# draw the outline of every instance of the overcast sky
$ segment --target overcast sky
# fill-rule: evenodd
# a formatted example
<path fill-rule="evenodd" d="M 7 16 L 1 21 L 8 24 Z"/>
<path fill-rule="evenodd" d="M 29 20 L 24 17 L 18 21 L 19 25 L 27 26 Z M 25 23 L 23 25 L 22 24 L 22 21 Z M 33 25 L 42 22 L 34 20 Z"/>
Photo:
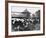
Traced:
<path fill-rule="evenodd" d="M 31 13 L 33 14 L 34 13 L 39 10 L 41 9 L 38 7 L 27 7 L 15 6 L 11 6 L 11 11 L 14 12 L 22 12 L 26 9 Z"/>

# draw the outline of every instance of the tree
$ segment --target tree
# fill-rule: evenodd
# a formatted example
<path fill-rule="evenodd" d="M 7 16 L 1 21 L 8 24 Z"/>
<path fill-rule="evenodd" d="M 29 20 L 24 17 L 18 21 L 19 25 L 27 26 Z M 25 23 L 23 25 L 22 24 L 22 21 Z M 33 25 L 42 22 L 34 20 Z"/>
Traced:
<path fill-rule="evenodd" d="M 40 15 L 40 10 L 36 11 L 35 15 L 36 13 L 36 17 L 38 17 L 39 19 Z"/>
<path fill-rule="evenodd" d="M 36 18 L 39 19 L 39 24 L 40 22 L 40 10 L 36 11 L 35 15 L 36 13 Z"/>

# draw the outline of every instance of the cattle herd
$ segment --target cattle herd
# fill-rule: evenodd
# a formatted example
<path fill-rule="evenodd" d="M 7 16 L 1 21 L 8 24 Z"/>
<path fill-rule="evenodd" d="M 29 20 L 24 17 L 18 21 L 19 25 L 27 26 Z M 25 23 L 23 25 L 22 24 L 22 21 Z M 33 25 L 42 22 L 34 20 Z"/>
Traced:
<path fill-rule="evenodd" d="M 34 30 L 35 29 L 35 25 L 38 24 L 39 24 L 39 19 L 34 18 L 34 19 L 27 18 L 29 19 L 23 18 L 24 19 L 20 18 L 22 19 L 18 18 L 16 18 L 10 21 L 12 21 L 12 31 L 27 31 Z"/>

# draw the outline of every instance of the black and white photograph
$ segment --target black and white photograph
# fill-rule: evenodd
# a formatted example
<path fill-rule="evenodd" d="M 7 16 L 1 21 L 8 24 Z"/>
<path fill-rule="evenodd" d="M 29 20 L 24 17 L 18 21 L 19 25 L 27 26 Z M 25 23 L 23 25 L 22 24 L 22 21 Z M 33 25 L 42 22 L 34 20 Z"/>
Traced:
<path fill-rule="evenodd" d="M 9 1 L 8 6 L 8 35 L 16 35 L 14 36 L 19 35 L 23 35 L 36 34 L 43 34 L 43 27 L 44 23 L 43 25 L 44 19 L 43 21 L 44 16 L 43 18 L 43 11 L 44 13 L 43 8 L 43 4 L 35 4 L 37 3 L 34 4 L 30 3 L 32 4 L 24 3 L 26 4 L 22 3 L 10 3 Z"/>
<path fill-rule="evenodd" d="M 26 7 L 16 6 L 12 6 L 11 9 L 11 21 L 12 31 L 29 31 L 36 30 L 40 30 L 40 8 L 36 7 Z"/>

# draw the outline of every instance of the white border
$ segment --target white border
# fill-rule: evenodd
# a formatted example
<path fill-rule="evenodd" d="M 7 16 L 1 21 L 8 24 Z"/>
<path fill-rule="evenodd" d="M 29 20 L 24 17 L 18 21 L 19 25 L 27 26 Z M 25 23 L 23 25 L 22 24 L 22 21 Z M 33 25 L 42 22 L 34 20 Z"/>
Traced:
<path fill-rule="evenodd" d="M 43 33 L 43 6 L 42 5 L 30 4 L 24 4 L 12 3 L 8 3 L 8 35 L 20 35 L 31 34 L 36 34 Z M 11 32 L 11 6 L 23 6 L 34 7 L 40 7 L 41 15 L 40 22 L 41 20 L 40 25 L 40 30 L 38 31 L 26 31 L 20 32 L 22 31 L 18 32 Z"/>

